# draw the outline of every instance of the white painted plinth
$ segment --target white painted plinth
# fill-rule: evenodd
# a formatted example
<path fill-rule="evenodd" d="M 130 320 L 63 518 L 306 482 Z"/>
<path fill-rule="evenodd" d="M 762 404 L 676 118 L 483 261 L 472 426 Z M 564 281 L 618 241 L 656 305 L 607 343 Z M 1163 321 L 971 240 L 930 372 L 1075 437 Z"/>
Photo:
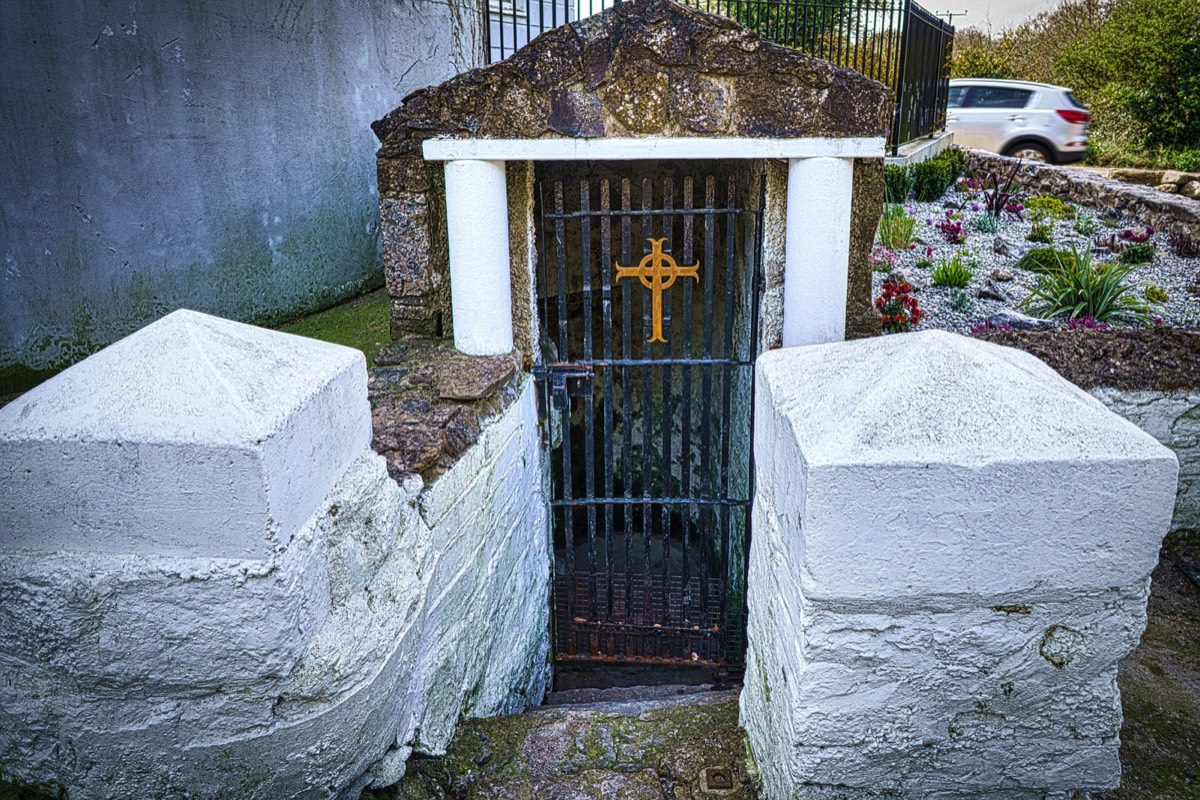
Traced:
<path fill-rule="evenodd" d="M 359 351 L 187 311 L 177 311 L 86 359 L 0 409 L 0 548 L 154 554 L 263 559 L 293 536 L 346 467 L 370 443 L 371 423 L 366 397 L 365 359 Z"/>
<path fill-rule="evenodd" d="M 741 717 L 770 798 L 825 797 L 836 785 L 839 797 L 956 798 L 1039 798 L 1118 785 L 1120 708 L 1115 663 L 1136 646 L 1144 626 L 1149 577 L 1175 503 L 1176 461 L 1172 452 L 1025 353 L 934 331 L 770 352 L 758 359 L 754 434 L 756 475 L 749 581 L 749 644 Z"/>
<path fill-rule="evenodd" d="M 783 346 L 788 347 L 840 341 L 844 339 L 848 283 L 853 164 L 852 159 L 829 157 L 790 159 L 788 173 L 784 281 Z"/>
<path fill-rule="evenodd" d="M 472 355 L 493 355 L 509 353 L 513 347 L 513 331 L 505 165 L 504 161 L 456 160 L 445 163 L 446 202 L 454 339 L 456 348 L 461 352 Z"/>
<path fill-rule="evenodd" d="M 355 351 L 189 313 L 177 313 L 102 352 L 4 409 L 0 417 L 4 454 L 4 538 L 0 545 L 0 746 L 4 780 L 45 787 L 79 798 L 219 797 L 258 800 L 357 797 L 365 786 L 395 783 L 412 751 L 442 753 L 461 717 L 519 712 L 540 699 L 545 683 L 550 558 L 540 436 L 532 382 L 527 380 L 515 402 L 485 425 L 476 444 L 429 487 L 415 476 L 397 486 L 358 423 L 370 417 L 362 355 Z M 203 456 L 227 482 L 223 493 L 188 471 Z M 293 498 L 288 514 L 305 514 L 295 528 L 274 521 L 276 496 Z M 264 518 L 275 535 L 267 552 L 240 544 L 260 534 Z M 57 488 L 60 511 L 22 470 L 26 468 Z M 284 486 L 295 495 L 273 495 L 271 479 L 290 465 Z"/>

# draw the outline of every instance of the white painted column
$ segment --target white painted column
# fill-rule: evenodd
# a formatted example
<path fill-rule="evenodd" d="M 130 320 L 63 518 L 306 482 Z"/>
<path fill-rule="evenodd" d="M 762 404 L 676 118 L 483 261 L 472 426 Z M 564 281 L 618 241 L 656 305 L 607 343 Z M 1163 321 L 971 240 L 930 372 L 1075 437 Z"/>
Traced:
<path fill-rule="evenodd" d="M 458 351 L 471 355 L 493 355 L 509 353 L 513 347 L 513 328 L 505 161 L 453 160 L 445 163 L 446 204 L 454 341 Z"/>
<path fill-rule="evenodd" d="M 788 175 L 785 252 L 783 347 L 815 344 L 844 340 L 848 280 L 853 164 L 853 159 L 829 157 L 790 159 Z"/>

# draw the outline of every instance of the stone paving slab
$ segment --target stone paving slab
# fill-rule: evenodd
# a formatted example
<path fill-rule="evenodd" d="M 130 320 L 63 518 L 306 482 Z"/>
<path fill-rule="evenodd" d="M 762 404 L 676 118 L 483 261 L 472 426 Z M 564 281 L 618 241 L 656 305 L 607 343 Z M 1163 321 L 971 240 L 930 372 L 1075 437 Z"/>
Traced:
<path fill-rule="evenodd" d="M 390 789 L 364 794 L 360 800 L 430 800 L 448 798 L 503 800 L 534 797 L 543 800 L 578 800 L 605 798 L 696 800 L 705 798 L 756 799 L 746 754 L 744 733 L 738 726 L 738 690 L 729 690 L 644 699 L 539 707 L 524 715 L 463 722 L 445 758 L 410 760 L 407 777 Z"/>

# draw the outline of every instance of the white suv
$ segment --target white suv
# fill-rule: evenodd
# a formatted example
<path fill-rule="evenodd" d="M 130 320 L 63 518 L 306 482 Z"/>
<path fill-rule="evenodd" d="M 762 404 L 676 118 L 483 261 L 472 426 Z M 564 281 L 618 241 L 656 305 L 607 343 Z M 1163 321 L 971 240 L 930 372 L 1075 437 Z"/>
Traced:
<path fill-rule="evenodd" d="M 1028 160 L 1052 163 L 1070 163 L 1085 158 L 1088 141 L 1086 129 L 1090 116 L 1086 108 L 1064 87 L 1026 81 L 966 78 L 949 80 L 947 130 L 954 132 L 954 143 L 961 146 L 987 150 Z"/>

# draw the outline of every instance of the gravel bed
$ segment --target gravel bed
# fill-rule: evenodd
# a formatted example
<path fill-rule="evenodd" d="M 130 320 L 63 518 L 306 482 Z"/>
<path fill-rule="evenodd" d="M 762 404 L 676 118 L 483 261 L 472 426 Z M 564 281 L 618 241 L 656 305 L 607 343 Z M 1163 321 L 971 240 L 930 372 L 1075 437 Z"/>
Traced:
<path fill-rule="evenodd" d="M 1028 212 L 1020 219 L 1004 214 L 995 234 L 976 230 L 972 222 L 983 215 L 981 205 L 973 195 L 951 188 L 939 200 L 929 203 L 906 202 L 909 213 L 917 219 L 915 248 L 894 251 L 895 270 L 907 277 L 916 290 L 912 292 L 928 315 L 918 329 L 934 328 L 963 333 L 1001 312 L 1023 312 L 1018 306 L 1036 283 L 1037 274 L 1014 267 L 1022 252 L 1030 248 L 1049 246 L 1025 240 L 1032 226 Z M 1169 248 L 1165 231 L 1156 231 L 1149 240 L 1157 252 L 1153 262 L 1137 268 L 1133 280 L 1142 287 L 1151 283 L 1165 290 L 1170 298 L 1161 315 L 1164 324 L 1177 327 L 1200 327 L 1200 295 L 1189 293 L 1188 286 L 1197 282 L 1200 258 L 1182 259 Z M 929 259 L 935 264 L 954 255 L 956 250 L 968 251 L 977 263 L 972 280 L 965 290 L 975 304 L 966 314 L 948 308 L 952 289 L 932 285 L 931 270 L 914 266 L 919 259 Z M 1091 237 L 1075 233 L 1071 218 L 1057 222 L 1053 229 L 1054 247 L 1069 248 L 1071 243 L 1081 250 L 1093 239 L 1119 233 L 1122 229 L 1143 226 L 1143 222 L 1081 206 L 1078 213 L 1097 219 L 1097 231 Z M 946 208 L 961 212 L 966 241 L 962 245 L 949 244 L 935 224 L 945 218 Z M 1010 272 L 1013 278 L 996 284 L 1010 297 L 1010 302 L 979 298 L 977 294 L 989 281 L 989 275 L 997 268 Z M 890 275 L 876 271 L 873 280 L 874 297 L 878 297 Z M 1011 251 L 1006 255 L 995 252 L 996 237 L 1003 237 Z M 1094 249 L 1094 257 L 1102 262 L 1114 258 L 1106 249 Z"/>

